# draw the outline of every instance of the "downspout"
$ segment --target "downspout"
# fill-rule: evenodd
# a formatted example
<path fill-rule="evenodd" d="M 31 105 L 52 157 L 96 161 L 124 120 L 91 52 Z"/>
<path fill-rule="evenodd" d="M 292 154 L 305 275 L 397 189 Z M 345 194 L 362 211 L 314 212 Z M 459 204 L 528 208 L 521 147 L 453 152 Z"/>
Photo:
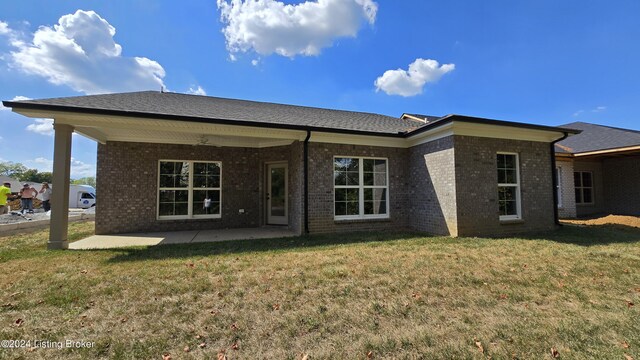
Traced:
<path fill-rule="evenodd" d="M 308 157 L 308 145 L 311 134 L 311 130 L 307 130 L 307 134 L 303 144 L 303 151 L 304 163 L 303 167 L 304 175 L 303 174 L 304 180 L 304 233 L 307 234 L 309 233 L 309 217 L 308 212 L 309 214 L 308 187 L 308 164 L 309 160 Z"/>
<path fill-rule="evenodd" d="M 559 219 L 558 205 L 559 203 L 557 187 L 558 189 L 558 183 L 556 165 L 555 148 L 555 144 L 567 138 L 569 135 L 566 131 L 561 138 L 557 139 L 550 143 L 550 151 L 552 175 L 553 202 L 554 216 L 554 221 L 556 225 L 561 226 Z"/>

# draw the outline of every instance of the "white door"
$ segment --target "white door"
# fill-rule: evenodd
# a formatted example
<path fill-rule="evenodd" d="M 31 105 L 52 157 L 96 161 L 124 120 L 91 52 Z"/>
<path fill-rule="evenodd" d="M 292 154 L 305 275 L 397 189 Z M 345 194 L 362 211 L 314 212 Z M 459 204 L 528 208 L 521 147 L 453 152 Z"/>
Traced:
<path fill-rule="evenodd" d="M 267 224 L 288 225 L 288 203 L 287 199 L 288 189 L 288 173 L 286 164 L 269 164 L 267 167 L 267 187 L 266 191 L 267 207 Z"/>

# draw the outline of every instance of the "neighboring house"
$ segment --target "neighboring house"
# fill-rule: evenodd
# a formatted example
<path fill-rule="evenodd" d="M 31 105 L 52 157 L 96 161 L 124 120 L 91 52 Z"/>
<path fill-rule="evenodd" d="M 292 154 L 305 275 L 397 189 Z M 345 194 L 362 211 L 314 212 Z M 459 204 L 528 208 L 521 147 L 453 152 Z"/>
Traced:
<path fill-rule="evenodd" d="M 559 202 L 558 204 L 560 216 L 568 218 L 579 217 L 601 214 L 640 215 L 640 131 L 612 127 L 581 122 L 573 122 L 560 127 L 581 130 L 580 134 L 568 138 L 557 143 L 555 148 L 557 164 Z"/>
<path fill-rule="evenodd" d="M 376 114 L 161 92 L 140 92 L 22 101 L 5 101 L 4 105 L 28 117 L 54 119 L 55 137 L 54 162 L 54 187 L 68 188 L 71 136 L 74 131 L 98 142 L 97 169 L 97 190 L 101 196 L 96 212 L 96 234 L 136 232 L 255 227 L 267 225 L 284 225 L 297 232 L 319 233 L 362 230 L 412 230 L 452 236 L 507 235 L 520 232 L 550 230 L 555 227 L 554 142 L 577 131 L 568 129 L 455 115 L 437 117 L 409 114 L 396 118 Z M 64 217 L 63 194 L 54 192 L 53 211 L 49 248 L 66 247 L 66 221 Z"/>

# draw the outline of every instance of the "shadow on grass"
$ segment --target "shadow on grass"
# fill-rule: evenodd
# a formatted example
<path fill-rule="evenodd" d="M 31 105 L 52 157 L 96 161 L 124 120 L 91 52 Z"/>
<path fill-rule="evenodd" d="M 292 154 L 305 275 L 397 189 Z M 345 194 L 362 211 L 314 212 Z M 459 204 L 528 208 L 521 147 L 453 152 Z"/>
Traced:
<path fill-rule="evenodd" d="M 564 224 L 561 228 L 555 231 L 536 234 L 525 235 L 520 237 L 524 239 L 535 240 L 547 240 L 560 243 L 577 245 L 582 246 L 596 246 L 616 244 L 625 244 L 640 243 L 640 228 L 617 224 L 595 225 L 572 225 Z"/>
<path fill-rule="evenodd" d="M 353 233 L 313 235 L 294 237 L 248 240 L 233 240 L 216 242 L 161 245 L 145 247 L 101 250 L 84 250 L 82 251 L 102 252 L 102 251 L 119 253 L 108 260 L 108 262 L 115 262 L 142 261 L 155 259 L 176 258 L 186 258 L 191 257 L 254 252 L 277 251 L 295 250 L 327 246 L 336 246 L 360 243 L 372 243 L 427 236 L 425 234 L 406 232 L 402 233 L 392 232 L 384 232 L 368 233 L 357 232 Z"/>

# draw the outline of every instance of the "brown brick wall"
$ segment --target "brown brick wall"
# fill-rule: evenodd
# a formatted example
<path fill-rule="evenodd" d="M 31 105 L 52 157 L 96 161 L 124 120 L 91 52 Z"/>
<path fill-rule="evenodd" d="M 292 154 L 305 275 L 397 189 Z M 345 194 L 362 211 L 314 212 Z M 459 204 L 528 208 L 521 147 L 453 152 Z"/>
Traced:
<path fill-rule="evenodd" d="M 320 143 L 309 143 L 309 224 L 311 233 L 341 232 L 346 231 L 415 230 L 447 235 L 497 235 L 553 228 L 552 191 L 549 146 L 545 143 L 458 136 L 452 136 L 407 149 Z M 296 231 L 303 231 L 303 143 L 295 142 L 289 146 L 260 149 L 116 142 L 98 145 L 97 191 L 99 195 L 96 220 L 96 234 L 135 232 L 254 227 L 265 225 L 265 210 L 266 162 L 287 161 L 289 174 L 289 227 Z M 222 161 L 222 219 L 156 220 L 158 162 L 161 159 Z M 389 181 L 390 218 L 382 220 L 335 221 L 334 216 L 333 156 L 383 157 L 388 159 Z M 498 222 L 496 156 L 497 151 L 519 152 L 520 160 L 523 223 L 505 225 Z"/>
<path fill-rule="evenodd" d="M 407 149 L 369 146 L 344 145 L 340 144 L 313 143 L 309 143 L 309 231 L 314 233 L 357 231 L 408 230 L 410 212 L 407 193 L 408 183 L 406 169 Z M 334 197 L 333 156 L 372 157 L 388 157 L 389 184 L 390 218 L 383 220 L 368 220 L 338 221 L 334 220 Z"/>
<path fill-rule="evenodd" d="M 409 185 L 410 225 L 416 230 L 436 234 L 457 236 L 457 228 L 456 195 L 453 140 L 453 136 L 444 138 L 410 148 L 408 165 Z"/>
<path fill-rule="evenodd" d="M 603 192 L 606 213 L 625 215 L 640 215 L 640 156 L 629 156 L 631 157 L 609 158 L 602 160 Z"/>
<path fill-rule="evenodd" d="M 455 154 L 457 205 L 458 235 L 462 236 L 483 235 L 498 236 L 524 232 L 548 230 L 555 228 L 553 206 L 553 191 L 549 143 L 462 136 L 454 136 Z M 519 154 L 521 183 L 522 221 L 515 223 L 500 222 L 497 201 L 497 183 L 496 152 L 515 152 Z"/>
<path fill-rule="evenodd" d="M 278 161 L 289 161 L 290 202 L 289 207 L 291 229 L 299 231 L 299 199 L 293 198 L 299 196 L 301 184 L 300 144 L 296 143 L 286 146 L 262 149 L 160 144 L 117 142 L 108 142 L 98 146 L 97 191 L 99 197 L 96 209 L 96 234 L 105 234 L 136 232 L 210 229 L 248 227 L 256 227 L 264 224 L 265 214 L 264 192 L 265 182 L 265 162 Z M 157 220 L 157 199 L 158 163 L 160 159 L 222 161 L 222 219 Z M 296 161 L 291 163 L 290 158 L 293 153 Z M 244 214 L 239 214 L 239 209 L 244 209 Z"/>

